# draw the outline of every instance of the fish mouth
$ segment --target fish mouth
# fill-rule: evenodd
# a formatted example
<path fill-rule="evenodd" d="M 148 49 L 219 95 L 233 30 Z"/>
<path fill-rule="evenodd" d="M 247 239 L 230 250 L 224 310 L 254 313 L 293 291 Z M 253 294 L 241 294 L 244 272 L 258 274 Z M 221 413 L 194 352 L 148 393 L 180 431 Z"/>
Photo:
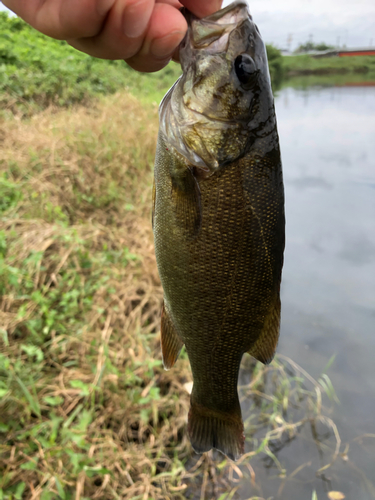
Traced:
<path fill-rule="evenodd" d="M 228 37 L 231 31 L 237 27 L 241 22 L 251 18 L 248 8 L 248 4 L 243 0 L 237 0 L 226 7 L 206 17 L 199 19 L 186 9 L 183 12 L 189 26 L 188 35 L 182 45 L 190 44 L 193 48 L 198 49 L 210 47 L 215 52 L 225 51 L 227 46 Z"/>
<path fill-rule="evenodd" d="M 233 2 L 229 5 L 214 13 L 210 15 L 205 17 L 204 20 L 209 21 L 207 20 L 222 23 L 227 23 L 231 24 L 234 23 L 238 23 L 243 17 L 247 17 L 249 15 L 248 10 L 248 5 L 246 1 L 242 0 L 238 0 Z"/>

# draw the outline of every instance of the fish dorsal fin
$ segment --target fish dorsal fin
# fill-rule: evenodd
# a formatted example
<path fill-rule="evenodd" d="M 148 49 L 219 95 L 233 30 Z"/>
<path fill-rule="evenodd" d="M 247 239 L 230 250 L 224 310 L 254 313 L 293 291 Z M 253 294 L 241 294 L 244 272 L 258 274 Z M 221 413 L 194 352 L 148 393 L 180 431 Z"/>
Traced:
<path fill-rule="evenodd" d="M 202 218 L 201 195 L 198 181 L 195 177 L 192 169 L 188 167 L 177 173 L 179 174 L 171 175 L 172 183 L 172 199 L 177 223 L 180 228 L 185 231 L 187 236 L 194 239 L 198 234 L 201 228 Z"/>
<path fill-rule="evenodd" d="M 279 336 L 280 322 L 280 313 L 281 307 L 279 293 L 275 293 L 269 309 L 264 322 L 263 328 L 259 337 L 255 343 L 248 352 L 252 356 L 259 361 L 265 364 L 269 364 L 272 360 L 275 354 Z"/>
<path fill-rule="evenodd" d="M 168 370 L 174 365 L 183 346 L 183 343 L 179 337 L 177 333 L 173 323 L 167 310 L 163 302 L 161 318 L 161 343 L 163 363 L 165 369 Z"/>

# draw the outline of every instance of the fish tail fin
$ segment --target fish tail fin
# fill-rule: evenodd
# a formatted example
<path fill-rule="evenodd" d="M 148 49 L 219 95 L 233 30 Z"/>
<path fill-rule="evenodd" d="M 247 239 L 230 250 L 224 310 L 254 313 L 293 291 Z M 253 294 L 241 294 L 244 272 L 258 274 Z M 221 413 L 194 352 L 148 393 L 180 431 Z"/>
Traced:
<path fill-rule="evenodd" d="M 244 444 L 245 438 L 240 406 L 238 405 L 233 412 L 228 412 L 213 410 L 192 401 L 189 413 L 188 422 L 188 432 L 193 449 L 198 453 L 202 453 L 214 448 L 218 450 L 234 461 L 238 460 L 244 452 Z"/>

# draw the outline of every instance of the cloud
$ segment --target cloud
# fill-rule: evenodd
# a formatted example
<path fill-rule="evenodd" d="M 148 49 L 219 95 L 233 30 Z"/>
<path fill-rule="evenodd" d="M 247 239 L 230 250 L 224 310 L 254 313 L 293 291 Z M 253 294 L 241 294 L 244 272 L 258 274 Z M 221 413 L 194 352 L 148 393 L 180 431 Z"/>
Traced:
<path fill-rule="evenodd" d="M 361 46 L 368 46 L 372 37 L 372 43 L 375 47 L 375 0 L 358 0 L 354 2 L 350 0 L 282 0 L 250 0 L 249 4 L 251 13 L 261 32 L 266 42 L 275 44 L 281 47 L 286 47 L 288 35 L 292 34 L 292 47 L 304 42 L 312 36 L 315 42 L 323 41 L 330 44 L 345 44 L 350 47 Z M 223 5 L 227 5 L 231 2 L 226 0 Z"/>

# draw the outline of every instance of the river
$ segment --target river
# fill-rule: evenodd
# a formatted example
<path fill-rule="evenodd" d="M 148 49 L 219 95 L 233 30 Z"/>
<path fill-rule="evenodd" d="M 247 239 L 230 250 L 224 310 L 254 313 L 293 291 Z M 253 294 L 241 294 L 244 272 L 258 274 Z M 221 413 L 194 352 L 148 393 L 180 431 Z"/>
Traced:
<path fill-rule="evenodd" d="M 263 459 L 252 459 L 250 463 L 255 471 L 256 485 L 252 485 L 249 476 L 241 481 L 237 496 L 242 499 L 258 496 L 265 498 L 296 500 L 311 500 L 314 489 L 319 500 L 326 499 L 329 491 L 338 491 L 350 500 L 369 500 L 375 498 L 375 131 L 375 86 L 342 86 L 321 88 L 313 87 L 302 90 L 287 87 L 278 92 L 275 102 L 283 161 L 286 198 L 287 238 L 282 288 L 282 325 L 278 352 L 291 358 L 314 377 L 318 377 L 334 354 L 334 361 L 327 371 L 340 402 L 335 404 L 329 415 L 335 423 L 342 441 L 339 456 L 333 465 L 321 474 L 315 472 L 332 457 L 332 432 L 322 430 L 321 444 L 314 442 L 307 427 L 293 441 L 278 452 L 277 457 L 287 472 L 286 477 L 280 478 L 276 466 L 265 466 Z"/>

